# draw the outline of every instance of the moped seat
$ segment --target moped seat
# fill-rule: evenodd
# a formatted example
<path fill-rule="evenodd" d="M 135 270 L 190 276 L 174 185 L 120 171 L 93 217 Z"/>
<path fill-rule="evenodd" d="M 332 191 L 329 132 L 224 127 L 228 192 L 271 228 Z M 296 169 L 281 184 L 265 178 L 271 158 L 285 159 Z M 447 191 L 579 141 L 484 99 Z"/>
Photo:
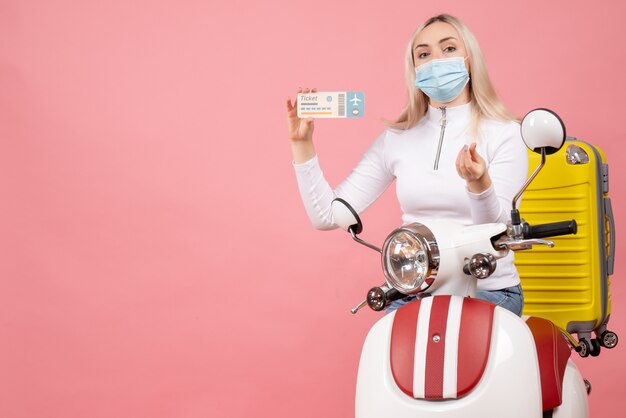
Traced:
<path fill-rule="evenodd" d="M 546 319 L 538 317 L 527 317 L 526 322 L 534 337 L 538 358 L 541 383 L 543 410 L 548 411 L 562 404 L 562 386 L 565 370 L 571 351 L 569 346 L 565 338 L 557 327 L 550 321 Z"/>

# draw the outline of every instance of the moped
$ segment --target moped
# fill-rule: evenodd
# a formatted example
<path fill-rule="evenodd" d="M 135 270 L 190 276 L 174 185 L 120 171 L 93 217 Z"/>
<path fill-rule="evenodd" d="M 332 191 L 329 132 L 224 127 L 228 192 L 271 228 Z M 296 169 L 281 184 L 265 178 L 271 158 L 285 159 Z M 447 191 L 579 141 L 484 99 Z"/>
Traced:
<path fill-rule="evenodd" d="M 519 317 L 507 310 L 474 298 L 478 280 L 486 279 L 495 271 L 498 261 L 510 252 L 529 249 L 536 245 L 555 246 L 546 238 L 576 233 L 576 220 L 531 226 L 521 218 L 517 205 L 518 200 L 546 162 L 546 156 L 557 151 L 565 142 L 565 128 L 560 118 L 548 109 L 536 109 L 525 116 L 521 124 L 522 137 L 528 148 L 540 154 L 541 162 L 512 201 L 511 221 L 507 224 L 499 223 L 466 226 L 443 220 L 407 224 L 391 232 L 380 248 L 359 238 L 363 225 L 355 210 L 343 199 L 335 199 L 332 205 L 334 222 L 350 233 L 354 240 L 381 254 L 385 283 L 368 291 L 366 299 L 352 310 L 353 314 L 366 305 L 377 312 L 383 310 L 394 300 L 413 295 L 417 299 L 380 318 L 370 330 L 363 346 L 358 372 L 355 405 L 357 418 L 382 417 L 487 417 L 530 418 L 534 417 L 579 418 L 588 416 L 589 383 L 583 379 L 570 357 L 571 350 L 581 350 L 578 342 L 546 319 L 533 317 Z"/>

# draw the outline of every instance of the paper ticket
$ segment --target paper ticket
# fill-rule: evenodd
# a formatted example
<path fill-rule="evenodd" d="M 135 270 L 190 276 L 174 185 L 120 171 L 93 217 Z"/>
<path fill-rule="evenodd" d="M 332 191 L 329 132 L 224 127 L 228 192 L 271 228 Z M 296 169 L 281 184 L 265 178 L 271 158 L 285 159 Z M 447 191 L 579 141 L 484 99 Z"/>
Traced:
<path fill-rule="evenodd" d="M 303 118 L 309 117 L 316 118 L 358 118 L 364 116 L 364 96 L 363 92 L 316 92 L 314 93 L 301 93 L 297 95 L 297 116 Z"/>

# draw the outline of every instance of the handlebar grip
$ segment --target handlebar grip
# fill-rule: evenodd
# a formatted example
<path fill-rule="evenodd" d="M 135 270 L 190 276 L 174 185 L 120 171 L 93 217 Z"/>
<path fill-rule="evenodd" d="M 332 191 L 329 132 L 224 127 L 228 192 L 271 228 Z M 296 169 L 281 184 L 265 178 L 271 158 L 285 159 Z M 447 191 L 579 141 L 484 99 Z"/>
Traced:
<path fill-rule="evenodd" d="M 550 223 L 535 225 L 536 226 L 525 225 L 523 233 L 525 239 L 554 237 L 557 236 L 575 234 L 577 233 L 577 225 L 576 220 L 568 220 L 570 221 L 565 221 Z"/>

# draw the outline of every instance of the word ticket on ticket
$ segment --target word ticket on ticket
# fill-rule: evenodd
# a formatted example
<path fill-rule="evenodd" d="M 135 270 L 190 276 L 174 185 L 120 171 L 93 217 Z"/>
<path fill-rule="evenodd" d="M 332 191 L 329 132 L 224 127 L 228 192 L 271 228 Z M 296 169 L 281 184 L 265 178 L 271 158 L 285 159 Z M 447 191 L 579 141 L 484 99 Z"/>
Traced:
<path fill-rule="evenodd" d="M 303 118 L 309 117 L 316 118 L 358 118 L 364 116 L 364 96 L 363 92 L 316 92 L 314 93 L 301 93 L 297 95 L 297 116 Z"/>

